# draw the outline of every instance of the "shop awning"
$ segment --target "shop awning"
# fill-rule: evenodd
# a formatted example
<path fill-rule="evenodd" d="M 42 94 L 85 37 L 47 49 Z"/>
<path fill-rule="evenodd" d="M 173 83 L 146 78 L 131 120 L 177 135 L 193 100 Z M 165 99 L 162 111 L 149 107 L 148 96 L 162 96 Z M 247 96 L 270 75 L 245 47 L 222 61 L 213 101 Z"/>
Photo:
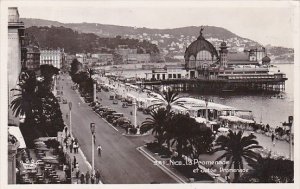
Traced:
<path fill-rule="evenodd" d="M 22 148 L 20 149 L 26 148 L 26 144 L 24 140 L 23 136 L 18 126 L 8 126 L 8 131 L 11 135 L 15 136 L 17 140 L 18 140 L 20 144 L 18 148 Z"/>

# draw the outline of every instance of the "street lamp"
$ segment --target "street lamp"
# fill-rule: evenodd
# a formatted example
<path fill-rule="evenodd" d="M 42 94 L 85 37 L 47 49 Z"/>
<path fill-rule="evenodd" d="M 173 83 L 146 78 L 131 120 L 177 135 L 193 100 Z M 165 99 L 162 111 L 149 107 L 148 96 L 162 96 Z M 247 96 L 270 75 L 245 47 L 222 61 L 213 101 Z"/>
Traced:
<path fill-rule="evenodd" d="M 137 128 L 137 102 L 136 98 L 133 99 L 134 111 L 134 126 L 137 130 L 137 133 L 135 134 L 140 134 L 140 130 L 141 129 Z"/>
<path fill-rule="evenodd" d="M 293 155 L 292 154 L 293 148 L 292 139 L 293 141 L 292 136 L 292 130 L 293 126 L 292 128 L 293 122 L 293 116 L 289 116 L 288 119 L 289 124 L 290 128 L 290 132 L 289 141 L 290 141 L 289 148 L 289 157 L 292 162 L 293 158 Z"/>
<path fill-rule="evenodd" d="M 205 98 L 206 112 L 206 123 L 208 123 L 208 100 L 209 99 Z"/>
<path fill-rule="evenodd" d="M 90 127 L 92 135 L 92 174 L 94 174 L 94 169 L 95 171 L 94 166 L 95 166 L 94 161 L 94 147 L 95 139 L 94 141 L 95 133 L 95 123 L 90 123 Z"/>
<path fill-rule="evenodd" d="M 69 102 L 68 106 L 69 104 L 69 120 L 70 130 L 70 134 L 72 138 L 72 127 L 71 114 L 72 106 L 72 102 Z"/>
<path fill-rule="evenodd" d="M 93 102 L 96 102 L 96 80 L 93 80 Z"/>

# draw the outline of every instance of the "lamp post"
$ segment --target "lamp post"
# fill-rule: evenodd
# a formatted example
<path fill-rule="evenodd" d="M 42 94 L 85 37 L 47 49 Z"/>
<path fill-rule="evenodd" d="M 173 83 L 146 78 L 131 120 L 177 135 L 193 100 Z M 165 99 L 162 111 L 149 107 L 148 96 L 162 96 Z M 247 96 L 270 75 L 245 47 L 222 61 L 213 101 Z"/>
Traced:
<path fill-rule="evenodd" d="M 93 80 L 93 102 L 96 102 L 96 80 Z"/>
<path fill-rule="evenodd" d="M 134 107 L 134 116 L 133 114 L 134 118 L 134 126 L 137 130 L 137 133 L 135 134 L 140 134 L 140 130 L 141 129 L 137 128 L 137 101 L 134 97 L 133 103 Z"/>
<path fill-rule="evenodd" d="M 293 158 L 293 154 L 292 152 L 293 150 L 293 146 L 292 142 L 293 138 L 292 135 L 293 131 L 292 133 L 293 125 L 293 116 L 289 116 L 288 119 L 289 124 L 290 128 L 290 132 L 289 141 L 290 141 L 289 148 L 289 158 L 292 162 Z"/>
<path fill-rule="evenodd" d="M 68 106 L 69 104 L 69 120 L 70 130 L 70 134 L 72 138 L 72 125 L 71 114 L 72 106 L 72 102 L 69 102 Z"/>
<path fill-rule="evenodd" d="M 95 123 L 90 123 L 90 127 L 92 135 L 92 174 L 94 174 L 94 169 L 95 171 L 94 166 L 95 166 L 94 161 L 94 144 L 95 140 L 94 142 L 95 132 Z"/>
<path fill-rule="evenodd" d="M 208 123 L 208 100 L 209 99 L 205 98 L 206 112 L 206 123 Z"/>

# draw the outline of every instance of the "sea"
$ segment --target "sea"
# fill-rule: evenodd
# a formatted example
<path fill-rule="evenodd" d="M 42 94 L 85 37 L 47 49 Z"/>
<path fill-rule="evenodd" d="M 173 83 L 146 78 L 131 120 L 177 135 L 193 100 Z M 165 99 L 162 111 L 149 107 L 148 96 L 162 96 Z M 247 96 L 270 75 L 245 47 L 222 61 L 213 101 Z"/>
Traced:
<path fill-rule="evenodd" d="M 275 67 L 272 68 L 272 70 L 277 72 L 279 70 L 284 73 L 288 79 L 285 84 L 285 91 L 280 94 L 284 98 L 278 98 L 273 95 L 260 94 L 238 95 L 232 94 L 228 95 L 216 95 L 190 94 L 183 94 L 184 96 L 189 95 L 195 97 L 205 97 L 214 101 L 214 102 L 244 110 L 251 110 L 255 120 L 257 123 L 268 124 L 272 127 L 281 126 L 283 122 L 288 122 L 288 116 L 294 116 L 294 64 L 275 64 Z M 131 70 L 127 70 L 117 71 L 113 73 L 120 76 L 122 75 L 128 77 L 145 77 L 145 72 L 151 73 L 151 70 L 146 71 L 144 70 L 135 69 Z"/>

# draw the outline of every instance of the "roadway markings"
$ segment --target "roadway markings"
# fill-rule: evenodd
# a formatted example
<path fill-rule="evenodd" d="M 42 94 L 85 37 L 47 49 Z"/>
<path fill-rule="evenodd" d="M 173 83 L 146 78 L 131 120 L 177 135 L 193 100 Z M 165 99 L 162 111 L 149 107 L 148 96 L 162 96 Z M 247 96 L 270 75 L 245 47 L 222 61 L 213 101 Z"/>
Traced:
<path fill-rule="evenodd" d="M 157 165 L 158 167 L 172 178 L 177 182 L 180 183 L 186 183 L 186 181 L 174 173 L 169 169 L 163 165 Z M 142 154 L 149 160 L 153 163 L 157 160 L 151 155 L 145 151 L 142 147 L 138 147 L 137 150 Z"/>

